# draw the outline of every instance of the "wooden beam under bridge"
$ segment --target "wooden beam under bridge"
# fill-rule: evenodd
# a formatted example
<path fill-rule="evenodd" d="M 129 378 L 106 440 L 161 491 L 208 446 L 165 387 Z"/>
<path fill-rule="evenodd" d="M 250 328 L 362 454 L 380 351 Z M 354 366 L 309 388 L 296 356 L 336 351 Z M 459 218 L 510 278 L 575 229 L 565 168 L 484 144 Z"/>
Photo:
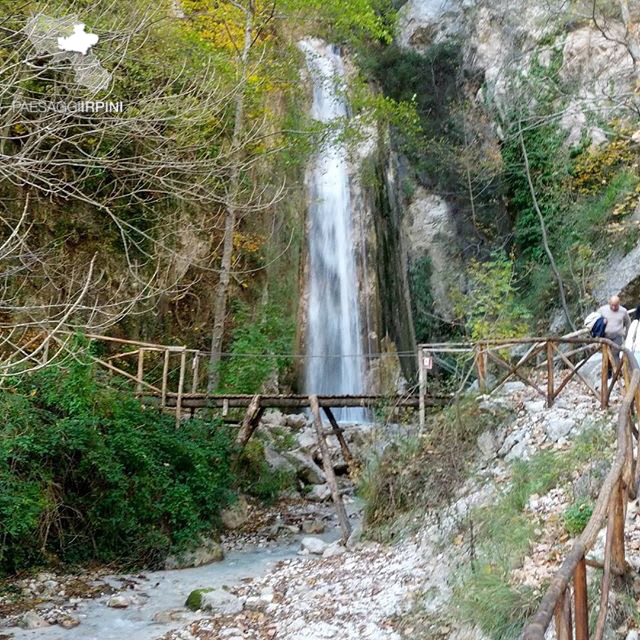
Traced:
<path fill-rule="evenodd" d="M 372 408 L 383 404 L 394 407 L 419 407 L 419 395 L 388 396 L 374 395 L 333 395 L 331 396 L 318 396 L 318 403 L 319 407 L 338 408 Z M 183 393 L 181 397 L 181 408 L 248 408 L 252 401 L 254 395 L 209 395 L 205 393 Z M 300 409 L 310 407 L 309 395 L 260 395 L 260 408 Z M 426 406 L 439 407 L 451 402 L 452 396 L 443 395 L 439 396 L 425 397 Z M 178 397 L 176 393 L 166 393 L 166 407 L 176 407 Z M 146 399 L 159 398 L 159 394 L 143 391 L 141 398 Z"/>

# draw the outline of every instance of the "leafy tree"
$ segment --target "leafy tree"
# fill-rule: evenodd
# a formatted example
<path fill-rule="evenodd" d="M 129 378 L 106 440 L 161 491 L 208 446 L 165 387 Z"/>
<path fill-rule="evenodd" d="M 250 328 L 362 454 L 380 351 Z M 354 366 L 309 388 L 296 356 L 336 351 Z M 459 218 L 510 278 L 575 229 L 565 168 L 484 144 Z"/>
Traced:
<path fill-rule="evenodd" d="M 527 332 L 529 315 L 526 309 L 518 300 L 517 291 L 514 286 L 514 262 L 501 251 L 493 254 L 491 259 L 485 262 L 473 260 L 470 266 L 469 290 L 465 296 L 461 294 L 455 303 L 456 313 L 465 318 L 472 340 L 493 339 L 524 336 Z"/>

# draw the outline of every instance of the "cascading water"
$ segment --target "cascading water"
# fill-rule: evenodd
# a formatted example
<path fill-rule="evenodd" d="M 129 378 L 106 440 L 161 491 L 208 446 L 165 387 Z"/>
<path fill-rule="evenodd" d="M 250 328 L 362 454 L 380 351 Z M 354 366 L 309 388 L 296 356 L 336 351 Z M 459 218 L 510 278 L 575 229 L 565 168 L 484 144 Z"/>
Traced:
<path fill-rule="evenodd" d="M 310 214 L 309 242 L 310 263 L 308 289 L 309 293 L 307 331 L 306 390 L 319 395 L 342 394 L 359 394 L 363 392 L 364 369 L 357 289 L 357 281 L 347 158 L 347 151 L 343 143 L 330 134 L 313 159 L 309 172 Z M 313 100 L 312 115 L 318 121 L 329 124 L 346 119 L 348 113 L 344 90 L 345 73 L 342 59 L 336 47 L 316 40 L 304 40 L 300 46 L 305 55 L 313 86 Z M 335 412 L 339 421 L 364 421 L 367 415 L 360 409 L 342 409 Z"/>

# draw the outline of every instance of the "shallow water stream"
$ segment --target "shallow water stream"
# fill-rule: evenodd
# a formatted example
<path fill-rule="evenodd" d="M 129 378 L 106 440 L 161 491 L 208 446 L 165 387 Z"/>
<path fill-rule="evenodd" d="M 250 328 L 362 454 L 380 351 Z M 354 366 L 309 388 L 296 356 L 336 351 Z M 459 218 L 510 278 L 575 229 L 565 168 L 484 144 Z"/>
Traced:
<path fill-rule="evenodd" d="M 297 555 L 303 533 L 272 541 L 264 540 L 240 550 L 229 551 L 223 561 L 189 569 L 147 572 L 99 577 L 132 602 L 125 608 L 113 608 L 106 605 L 113 594 L 93 599 L 82 599 L 68 612 L 80 621 L 79 625 L 69 630 L 57 625 L 28 630 L 17 627 L 1 628 L 0 635 L 7 634 L 15 640 L 152 640 L 160 637 L 169 631 L 182 628 L 190 622 L 208 616 L 207 612 L 194 613 L 183 607 L 188 596 L 194 589 L 232 587 L 267 573 L 280 561 Z M 340 536 L 331 507 L 318 505 L 320 512 L 316 514 L 323 518 L 328 527 L 326 532 L 316 536 L 327 542 L 337 540 Z M 347 506 L 350 513 L 359 512 L 359 505 L 353 503 Z M 160 622 L 153 619 L 158 615 L 164 619 Z M 169 620 L 169 613 L 175 618 Z"/>

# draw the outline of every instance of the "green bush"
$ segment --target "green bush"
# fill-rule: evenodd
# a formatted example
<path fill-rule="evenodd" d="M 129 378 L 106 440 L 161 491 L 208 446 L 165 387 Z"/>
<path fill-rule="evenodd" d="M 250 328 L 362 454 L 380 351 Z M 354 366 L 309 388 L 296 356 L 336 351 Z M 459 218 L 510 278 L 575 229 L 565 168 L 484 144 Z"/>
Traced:
<path fill-rule="evenodd" d="M 593 512 L 593 504 L 590 500 L 582 499 L 573 503 L 564 513 L 564 521 L 565 529 L 569 535 L 576 536 L 583 532 Z"/>
<path fill-rule="evenodd" d="M 156 565 L 170 552 L 194 547 L 201 534 L 211 533 L 221 508 L 232 499 L 229 436 L 216 424 L 191 419 L 176 430 L 174 418 L 143 407 L 134 397 L 104 388 L 96 381 L 92 367 L 80 361 L 65 369 L 54 366 L 25 379 L 0 395 L 0 574 L 45 562 L 114 562 L 126 565 Z"/>
<path fill-rule="evenodd" d="M 293 319 L 285 314 L 281 306 L 274 303 L 261 307 L 257 318 L 252 315 L 248 306 L 241 302 L 235 302 L 234 321 L 236 325 L 233 333 L 229 357 L 223 363 L 221 369 L 221 386 L 226 392 L 245 393 L 256 393 L 273 372 L 280 374 L 291 364 L 291 358 L 281 355 L 291 352 L 295 328 Z"/>
<path fill-rule="evenodd" d="M 279 470 L 272 470 L 267 463 L 264 454 L 264 448 L 261 442 L 254 438 L 245 447 L 238 462 L 238 468 L 242 470 L 238 480 L 240 490 L 267 503 L 272 503 L 284 491 L 295 488 L 295 473 Z"/>

